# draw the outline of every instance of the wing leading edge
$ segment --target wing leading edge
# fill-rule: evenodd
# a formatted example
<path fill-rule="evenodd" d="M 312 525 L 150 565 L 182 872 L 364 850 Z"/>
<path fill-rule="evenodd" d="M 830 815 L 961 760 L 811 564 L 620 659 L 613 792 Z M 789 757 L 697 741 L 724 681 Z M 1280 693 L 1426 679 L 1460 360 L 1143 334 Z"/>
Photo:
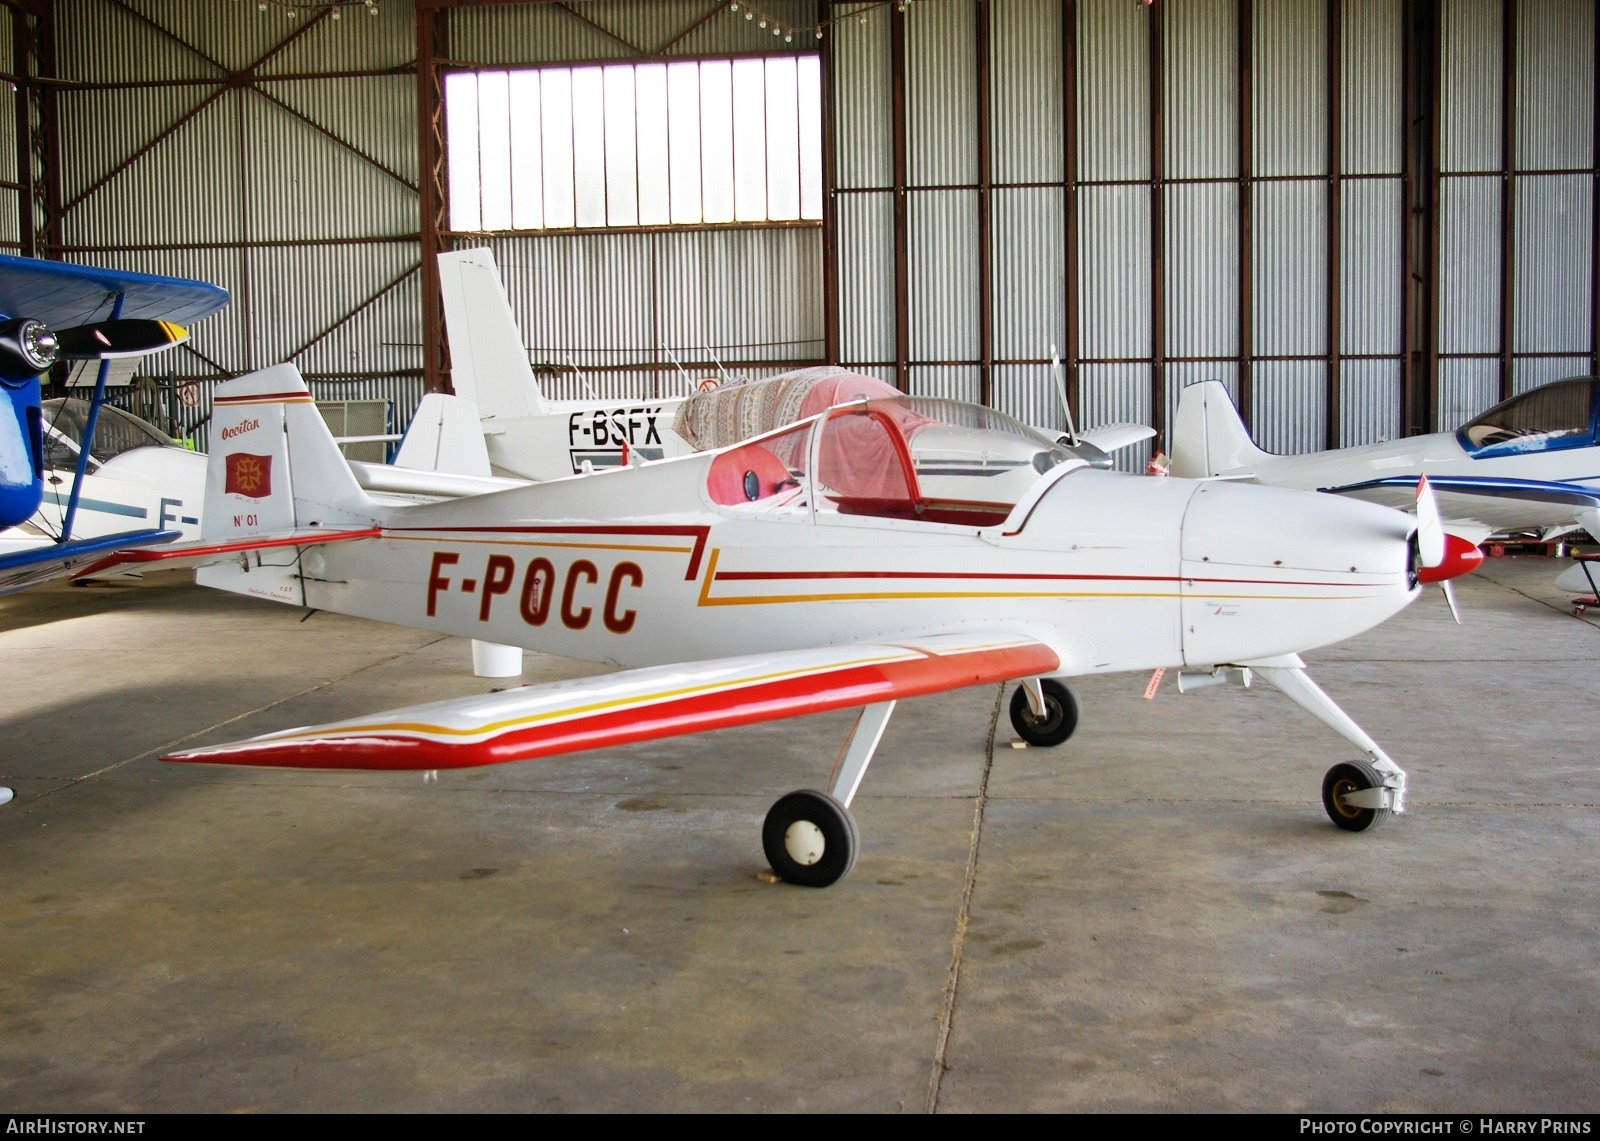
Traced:
<path fill-rule="evenodd" d="M 1056 653 L 1039 641 L 1004 636 L 963 634 L 934 636 L 892 645 L 857 645 L 798 650 L 637 669 L 409 707 L 382 714 L 166 755 L 163 760 L 299 768 L 434 770 L 504 763 L 877 703 L 1049 673 L 1060 667 Z"/>

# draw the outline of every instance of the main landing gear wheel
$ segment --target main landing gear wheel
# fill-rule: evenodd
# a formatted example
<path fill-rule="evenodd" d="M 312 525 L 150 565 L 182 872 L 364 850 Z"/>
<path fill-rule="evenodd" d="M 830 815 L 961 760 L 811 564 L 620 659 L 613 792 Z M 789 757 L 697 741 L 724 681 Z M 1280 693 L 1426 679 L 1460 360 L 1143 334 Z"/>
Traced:
<path fill-rule="evenodd" d="M 1010 705 L 1010 715 L 1013 726 L 1019 736 L 1031 746 L 1054 746 L 1065 742 L 1075 731 L 1079 716 L 1078 705 L 1070 690 L 1064 685 L 1052 679 L 1044 679 L 1040 682 L 1047 710 L 1042 718 L 1034 716 L 1024 688 L 1020 687 L 1014 692 Z"/>
<path fill-rule="evenodd" d="M 826 887 L 843 878 L 853 867 L 859 846 L 857 826 L 847 808 L 831 796 L 814 790 L 800 790 L 782 797 L 769 809 L 762 831 L 763 850 L 772 868 L 784 881 L 804 886 Z"/>
<path fill-rule="evenodd" d="M 1345 804 L 1342 799 L 1345 794 L 1380 787 L 1383 783 L 1382 777 L 1373 766 L 1363 761 L 1352 761 L 1333 766 L 1325 776 L 1322 788 L 1322 797 L 1325 809 L 1332 822 L 1342 829 L 1354 832 L 1366 831 L 1391 817 L 1391 808 L 1368 808 Z"/>

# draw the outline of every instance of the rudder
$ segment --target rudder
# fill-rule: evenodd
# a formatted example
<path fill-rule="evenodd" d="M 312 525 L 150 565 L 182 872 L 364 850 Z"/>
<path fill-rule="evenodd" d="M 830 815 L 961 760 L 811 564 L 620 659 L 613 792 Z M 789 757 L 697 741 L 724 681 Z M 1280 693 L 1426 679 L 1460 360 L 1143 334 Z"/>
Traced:
<path fill-rule="evenodd" d="M 1181 391 L 1170 439 L 1171 475 L 1190 478 L 1204 478 L 1225 474 L 1245 474 L 1269 455 L 1254 444 L 1221 380 L 1207 380 L 1186 386 Z"/>

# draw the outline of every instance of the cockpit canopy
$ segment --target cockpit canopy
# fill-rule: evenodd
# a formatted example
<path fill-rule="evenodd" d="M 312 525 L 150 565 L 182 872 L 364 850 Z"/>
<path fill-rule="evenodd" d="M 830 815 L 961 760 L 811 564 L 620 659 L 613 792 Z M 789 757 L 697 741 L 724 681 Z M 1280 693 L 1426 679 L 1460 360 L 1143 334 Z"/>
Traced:
<path fill-rule="evenodd" d="M 1590 376 L 1570 378 L 1544 385 L 1501 402 L 1458 430 L 1457 437 L 1464 450 L 1476 459 L 1591 446 L 1600 440 L 1596 429 L 1597 399 L 1600 395 L 1600 378 Z"/>
<path fill-rule="evenodd" d="M 101 464 L 115 456 L 139 447 L 176 445 L 173 440 L 145 421 L 115 406 L 104 404 L 100 409 L 90 453 L 93 460 Z M 46 433 L 46 466 L 59 468 L 74 466 L 86 428 L 90 406 L 88 401 L 75 398 L 57 398 L 42 402 L 42 418 Z"/>
<path fill-rule="evenodd" d="M 1021 498 L 1043 474 L 1063 463 L 1086 465 L 1040 433 L 993 409 L 952 401 L 895 395 L 879 399 L 863 398 L 719 454 L 708 471 L 707 494 L 713 502 L 730 507 L 783 508 L 973 526 L 992 526 L 1004 521 Z"/>

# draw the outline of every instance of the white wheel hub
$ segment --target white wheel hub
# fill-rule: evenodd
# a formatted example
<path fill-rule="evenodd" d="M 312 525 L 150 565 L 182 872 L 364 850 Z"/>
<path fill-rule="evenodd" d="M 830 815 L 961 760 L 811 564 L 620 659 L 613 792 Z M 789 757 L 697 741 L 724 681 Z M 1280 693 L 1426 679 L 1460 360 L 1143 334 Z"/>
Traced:
<path fill-rule="evenodd" d="M 820 828 L 810 821 L 800 820 L 790 825 L 785 833 L 785 848 L 788 855 L 799 865 L 808 866 L 814 865 L 822 858 L 826 844 L 824 835 Z"/>

